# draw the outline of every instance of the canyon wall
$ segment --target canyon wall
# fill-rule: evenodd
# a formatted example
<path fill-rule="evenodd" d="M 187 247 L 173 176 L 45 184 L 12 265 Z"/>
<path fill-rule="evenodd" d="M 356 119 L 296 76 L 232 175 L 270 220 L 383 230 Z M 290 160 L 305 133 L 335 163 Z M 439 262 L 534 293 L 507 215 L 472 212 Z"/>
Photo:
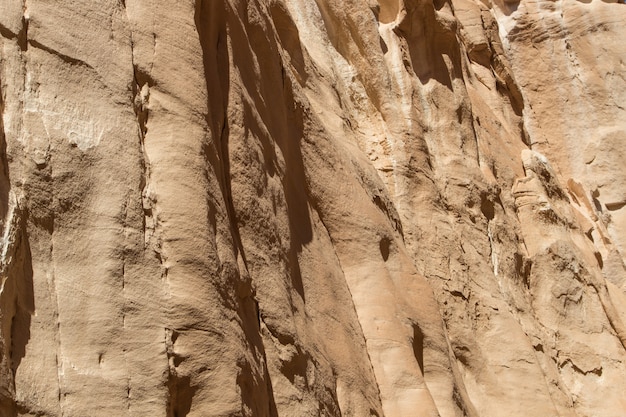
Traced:
<path fill-rule="evenodd" d="M 186 0 L 2 0 L 0 10 L 0 415 L 9 417 L 188 416 L 522 417 L 533 416 L 622 417 L 626 410 L 626 4 L 598 0 Z"/>

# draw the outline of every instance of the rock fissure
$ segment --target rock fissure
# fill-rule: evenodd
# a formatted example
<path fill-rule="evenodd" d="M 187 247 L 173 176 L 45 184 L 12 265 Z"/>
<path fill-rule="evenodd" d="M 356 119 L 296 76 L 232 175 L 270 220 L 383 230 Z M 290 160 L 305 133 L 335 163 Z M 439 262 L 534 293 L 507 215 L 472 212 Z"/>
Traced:
<path fill-rule="evenodd" d="M 63 61 L 71 65 L 75 65 L 87 67 L 91 70 L 96 70 L 90 64 L 83 60 L 69 56 L 51 48 L 34 39 L 27 39 L 28 45 L 46 52 L 57 57 Z"/>

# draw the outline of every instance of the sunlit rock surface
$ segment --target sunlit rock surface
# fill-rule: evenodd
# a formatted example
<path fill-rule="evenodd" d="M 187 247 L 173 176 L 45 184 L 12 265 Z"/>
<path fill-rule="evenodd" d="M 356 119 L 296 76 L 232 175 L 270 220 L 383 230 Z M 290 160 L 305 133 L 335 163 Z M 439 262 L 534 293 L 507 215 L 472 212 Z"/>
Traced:
<path fill-rule="evenodd" d="M 201 416 L 509 417 L 513 416 L 624 417 L 626 405 L 626 4 L 600 0 L 446 0 L 203 0 L 174 2 L 159 0 L 3 0 L 0 11 L 0 417 Z"/>

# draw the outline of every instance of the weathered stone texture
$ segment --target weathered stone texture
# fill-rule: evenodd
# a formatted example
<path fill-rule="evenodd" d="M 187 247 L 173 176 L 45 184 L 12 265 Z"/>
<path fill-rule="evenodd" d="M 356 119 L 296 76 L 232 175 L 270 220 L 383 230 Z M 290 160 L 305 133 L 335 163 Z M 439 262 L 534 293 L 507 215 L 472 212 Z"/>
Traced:
<path fill-rule="evenodd" d="M 618 417 L 626 415 L 626 25 L 626 5 L 602 0 L 184 0 L 2 0 L 0 12 L 0 417 L 188 416 L 521 417 L 529 416 Z"/>

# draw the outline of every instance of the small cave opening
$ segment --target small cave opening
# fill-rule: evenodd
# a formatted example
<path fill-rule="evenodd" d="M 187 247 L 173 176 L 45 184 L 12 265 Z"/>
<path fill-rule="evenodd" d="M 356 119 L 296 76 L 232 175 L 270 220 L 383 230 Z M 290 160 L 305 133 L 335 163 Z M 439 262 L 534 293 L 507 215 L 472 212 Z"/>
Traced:
<path fill-rule="evenodd" d="M 597 263 L 600 269 L 602 269 L 604 268 L 604 264 L 603 259 L 601 253 L 600 253 L 596 251 L 595 253 L 594 251 L 594 255 L 597 261 Z"/>
<path fill-rule="evenodd" d="M 424 376 L 424 358 L 423 354 L 424 344 L 424 337 L 423 333 L 417 324 L 413 324 L 413 340 L 412 342 L 414 355 L 415 357 L 421 372 Z"/>
<path fill-rule="evenodd" d="M 384 261 L 387 261 L 389 257 L 390 253 L 391 240 L 387 237 L 383 237 L 380 241 L 379 243 L 379 247 L 381 255 Z"/>
<path fill-rule="evenodd" d="M 481 198 L 481 211 L 485 218 L 489 221 L 493 220 L 495 216 L 495 207 L 493 202 L 488 199 L 486 195 L 482 195 Z"/>

